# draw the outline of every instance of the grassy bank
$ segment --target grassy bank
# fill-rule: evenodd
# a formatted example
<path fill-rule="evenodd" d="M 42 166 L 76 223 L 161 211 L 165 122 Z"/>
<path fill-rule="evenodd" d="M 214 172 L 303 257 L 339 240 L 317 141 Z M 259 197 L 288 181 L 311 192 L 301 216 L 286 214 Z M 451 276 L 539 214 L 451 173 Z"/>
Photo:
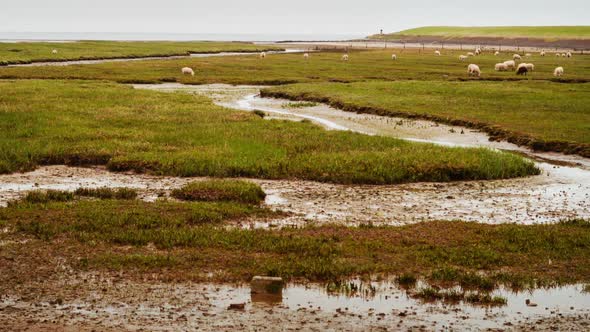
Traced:
<path fill-rule="evenodd" d="M 37 42 L 0 43 L 0 65 L 39 62 L 120 58 L 134 58 L 152 56 L 162 56 L 185 55 L 192 53 L 244 52 L 278 49 L 279 48 L 257 45 L 251 43 L 235 42 L 184 42 L 162 41 L 80 41 L 63 43 Z M 57 54 L 52 54 L 53 50 L 57 50 Z"/>
<path fill-rule="evenodd" d="M 480 37 L 524 38 L 535 38 L 548 40 L 565 39 L 581 39 L 590 40 L 590 26 L 499 26 L 477 27 L 441 26 L 430 26 L 405 30 L 400 32 L 372 37 L 389 38 L 393 38 L 401 36 L 433 36 L 449 38 Z"/>
<path fill-rule="evenodd" d="M 483 149 L 449 148 L 427 144 L 421 144 L 383 137 L 374 137 L 347 132 L 327 131 L 310 123 L 297 123 L 263 119 L 252 113 L 234 111 L 213 105 L 209 98 L 179 93 L 174 94 L 135 90 L 130 87 L 106 83 L 25 80 L 0 82 L 0 173 L 30 170 L 41 164 L 91 165 L 106 164 L 111 171 L 131 171 L 180 176 L 248 177 L 280 179 L 302 179 L 342 183 L 357 183 L 380 184 L 425 181 L 443 181 L 508 178 L 537 174 L 537 170 L 532 163 L 514 155 Z"/>
<path fill-rule="evenodd" d="M 31 248 L 42 248 L 45 253 L 57 249 L 77 268 L 120 269 L 128 271 L 156 272 L 175 278 L 206 279 L 209 272 L 225 281 L 245 281 L 254 275 L 270 275 L 319 281 L 379 273 L 401 275 L 405 284 L 419 275 L 442 284 L 457 283 L 467 288 L 489 290 L 502 281 L 519 287 L 539 281 L 588 282 L 590 273 L 590 228 L 588 222 L 578 221 L 549 225 L 491 225 L 461 222 L 432 222 L 400 227 L 355 227 L 331 226 L 276 230 L 250 230 L 215 227 L 218 223 L 247 218 L 268 217 L 270 212 L 256 207 L 234 203 L 196 202 L 184 203 L 159 202 L 153 203 L 124 200 L 84 200 L 72 202 L 52 202 L 41 204 L 22 203 L 0 210 L 0 222 L 14 232 L 1 237 L 26 236 L 35 240 L 22 245 L 8 247 L 4 252 L 25 258 Z"/>
<path fill-rule="evenodd" d="M 504 52 L 499 56 L 495 56 L 490 52 L 463 62 L 458 59 L 459 55 L 468 52 L 443 50 L 442 56 L 436 57 L 432 51 L 389 49 L 376 51 L 350 52 L 350 61 L 346 62 L 341 61 L 342 52 L 332 52 L 312 53 L 309 60 L 305 61 L 301 54 L 292 54 L 270 55 L 263 60 L 256 56 L 242 56 L 140 61 L 68 66 L 64 67 L 47 66 L 43 67 L 0 67 L 0 78 L 21 79 L 83 79 L 110 80 L 124 83 L 135 82 L 139 83 L 176 82 L 192 84 L 222 83 L 235 84 L 252 84 L 273 85 L 289 83 L 324 82 L 348 82 L 372 80 L 392 81 L 397 80 L 496 80 L 500 81 L 527 80 L 554 80 L 558 82 L 590 82 L 590 55 L 577 55 L 572 58 L 557 57 L 550 53 L 544 57 L 536 55 L 523 61 L 535 63 L 535 71 L 526 77 L 517 75 L 513 72 L 494 72 L 494 64 L 511 59 L 513 54 Z M 481 78 L 468 78 L 467 67 L 469 63 L 478 64 L 483 72 Z M 563 66 L 566 74 L 560 79 L 553 78 L 553 70 L 558 66 Z M 180 69 L 186 66 L 195 69 L 195 76 L 182 75 Z M 398 61 L 391 61 L 391 53 L 397 53 Z"/>
<path fill-rule="evenodd" d="M 312 84 L 300 84 L 276 87 L 265 90 L 262 94 L 296 100 L 324 102 L 345 110 L 377 114 L 433 119 L 438 121 L 481 128 L 498 139 L 506 139 L 517 144 L 529 146 L 536 149 L 574 153 L 590 157 L 590 109 L 586 106 L 590 103 L 589 84 L 556 84 L 547 82 L 466 82 L 407 81 L 403 82 L 367 82 L 347 84 L 330 83 Z"/>

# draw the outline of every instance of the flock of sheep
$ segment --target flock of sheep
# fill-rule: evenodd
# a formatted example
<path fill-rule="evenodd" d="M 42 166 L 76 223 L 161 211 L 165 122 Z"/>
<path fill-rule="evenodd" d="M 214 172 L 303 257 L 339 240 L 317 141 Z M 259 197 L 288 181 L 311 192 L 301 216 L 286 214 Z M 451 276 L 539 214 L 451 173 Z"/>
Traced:
<path fill-rule="evenodd" d="M 534 71 L 535 66 L 531 63 L 521 63 L 517 65 L 517 61 L 523 60 L 520 54 L 514 54 L 512 60 L 508 60 L 501 63 L 495 64 L 495 71 L 502 71 L 515 70 L 517 75 L 527 75 L 528 72 Z M 474 64 L 470 64 L 468 67 L 468 74 L 471 76 L 480 76 L 481 72 L 480 67 Z M 465 55 L 459 55 L 459 60 L 463 61 L 469 58 L 467 57 L 478 55 L 482 53 L 481 49 L 477 48 L 474 53 L 470 52 Z M 554 69 L 553 75 L 556 77 L 560 77 L 564 74 L 564 70 L 561 66 Z M 560 57 L 561 56 L 571 58 L 573 54 L 570 52 L 561 54 L 556 52 L 556 56 Z M 545 56 L 546 52 L 542 50 L 539 56 Z M 526 52 L 525 57 L 529 58 L 533 55 Z M 493 54 L 497 57 L 501 52 L 497 51 Z M 435 51 L 435 55 L 440 55 L 440 51 Z"/>
<path fill-rule="evenodd" d="M 521 63 L 517 65 L 517 61 L 522 59 L 521 55 L 515 53 L 512 60 L 508 60 L 501 63 L 497 63 L 495 66 L 495 71 L 502 71 L 515 70 L 517 75 L 527 75 L 528 72 L 534 71 L 535 67 L 533 63 Z M 481 75 L 481 70 L 479 66 L 475 64 L 468 64 L 468 75 L 480 77 Z M 460 55 L 459 60 L 464 61 L 471 57 L 472 57 L 482 54 L 482 50 L 478 47 L 474 52 L 468 52 L 467 55 Z M 564 73 L 564 68 L 560 66 L 554 69 L 553 75 L 556 77 L 561 77 Z M 195 76 L 194 70 L 188 67 L 181 68 L 182 74 Z M 572 53 L 568 52 L 566 53 L 556 53 L 556 57 L 563 57 L 572 58 Z M 341 59 L 343 61 L 349 61 L 349 54 L 344 54 Z M 261 52 L 258 56 L 262 59 L 266 58 L 267 54 L 266 52 Z M 309 59 L 309 54 L 304 52 L 303 56 L 305 60 Z M 391 60 L 397 60 L 397 55 L 392 53 Z M 433 53 L 437 56 L 441 56 L 441 52 L 437 50 Z M 545 56 L 547 52 L 541 51 L 539 56 Z M 527 52 L 524 57 L 530 57 L 533 55 Z M 497 51 L 493 54 L 498 57 L 501 53 Z"/>

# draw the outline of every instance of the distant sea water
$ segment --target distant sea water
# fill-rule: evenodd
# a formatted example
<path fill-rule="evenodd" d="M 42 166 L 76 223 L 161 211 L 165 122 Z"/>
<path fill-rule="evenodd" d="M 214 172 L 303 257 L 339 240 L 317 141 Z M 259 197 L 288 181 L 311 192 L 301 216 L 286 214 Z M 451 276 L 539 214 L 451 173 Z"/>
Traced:
<path fill-rule="evenodd" d="M 289 41 L 335 41 L 356 39 L 366 37 L 359 34 L 222 34 L 200 33 L 123 33 L 101 32 L 87 32 L 83 33 L 59 32 L 0 32 L 0 42 L 37 41 L 66 41 L 89 40 L 141 41 L 154 41 L 158 40 L 175 41 L 241 41 L 264 42 Z"/>

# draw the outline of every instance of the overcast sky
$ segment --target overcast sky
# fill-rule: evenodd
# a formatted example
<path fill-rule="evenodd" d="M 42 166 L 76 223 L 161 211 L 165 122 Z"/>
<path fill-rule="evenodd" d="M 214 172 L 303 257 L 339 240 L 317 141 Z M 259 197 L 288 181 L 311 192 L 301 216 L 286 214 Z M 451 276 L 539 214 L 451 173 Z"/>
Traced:
<path fill-rule="evenodd" d="M 590 0 L 368 0 L 292 0 L 288 1 L 272 0 L 87 0 L 0 0 L 0 32 L 139 32 L 184 33 L 254 33 L 309 34 L 372 34 L 382 28 L 387 32 L 427 25 L 590 25 Z"/>

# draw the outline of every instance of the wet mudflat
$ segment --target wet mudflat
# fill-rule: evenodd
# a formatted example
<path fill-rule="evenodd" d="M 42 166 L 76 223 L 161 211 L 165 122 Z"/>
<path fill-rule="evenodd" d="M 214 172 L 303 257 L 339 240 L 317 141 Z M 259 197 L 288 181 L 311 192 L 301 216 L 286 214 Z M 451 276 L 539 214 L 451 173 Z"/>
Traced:
<path fill-rule="evenodd" d="M 267 195 L 266 204 L 273 208 L 294 213 L 290 218 L 280 220 L 255 222 L 243 226 L 262 228 L 287 225 L 302 226 L 308 224 L 335 223 L 354 225 L 366 223 L 400 225 L 428 220 L 461 220 L 490 223 L 515 222 L 525 224 L 553 222 L 576 217 L 581 218 L 590 216 L 590 178 L 585 171 L 579 171 L 585 176 L 583 184 L 568 179 L 570 168 L 546 165 L 551 176 L 544 175 L 525 179 L 477 182 L 435 183 L 422 183 L 386 186 L 359 186 L 341 185 L 304 181 L 281 181 L 250 179 L 262 186 Z M 139 189 L 140 198 L 149 201 L 168 197 L 171 191 L 199 178 L 163 177 L 130 173 L 112 173 L 101 167 L 85 168 L 61 166 L 46 166 L 25 174 L 0 175 L 0 205 L 6 205 L 8 201 L 20 198 L 28 191 L 40 189 L 73 190 L 78 188 L 125 187 Z"/>
<path fill-rule="evenodd" d="M 291 284 L 284 289 L 281 297 L 259 299 L 251 295 L 248 285 L 222 285 L 202 283 L 170 283 L 158 281 L 156 276 L 146 275 L 144 280 L 129 280 L 124 274 L 74 274 L 65 265 L 61 271 L 49 281 L 24 283 L 11 290 L 4 290 L 0 302 L 0 321 L 15 329 L 32 330 L 36 328 L 67 327 L 82 330 L 102 329 L 135 331 L 147 326 L 152 330 L 173 331 L 197 328 L 208 331 L 245 329 L 252 330 L 275 330 L 278 325 L 283 330 L 389 330 L 396 328 L 419 330 L 477 330 L 534 327 L 538 330 L 549 330 L 554 327 L 584 330 L 590 321 L 590 294 L 583 291 L 583 285 L 576 285 L 516 293 L 503 288 L 493 293 L 507 298 L 507 304 L 503 306 L 478 306 L 462 303 L 425 302 L 412 296 L 413 290 L 406 290 L 391 282 L 364 282 L 352 279 L 345 289 L 340 291 L 329 290 L 323 285 L 312 284 L 304 285 Z M 228 308 L 232 304 L 244 304 L 243 309 L 233 310 Z"/>

